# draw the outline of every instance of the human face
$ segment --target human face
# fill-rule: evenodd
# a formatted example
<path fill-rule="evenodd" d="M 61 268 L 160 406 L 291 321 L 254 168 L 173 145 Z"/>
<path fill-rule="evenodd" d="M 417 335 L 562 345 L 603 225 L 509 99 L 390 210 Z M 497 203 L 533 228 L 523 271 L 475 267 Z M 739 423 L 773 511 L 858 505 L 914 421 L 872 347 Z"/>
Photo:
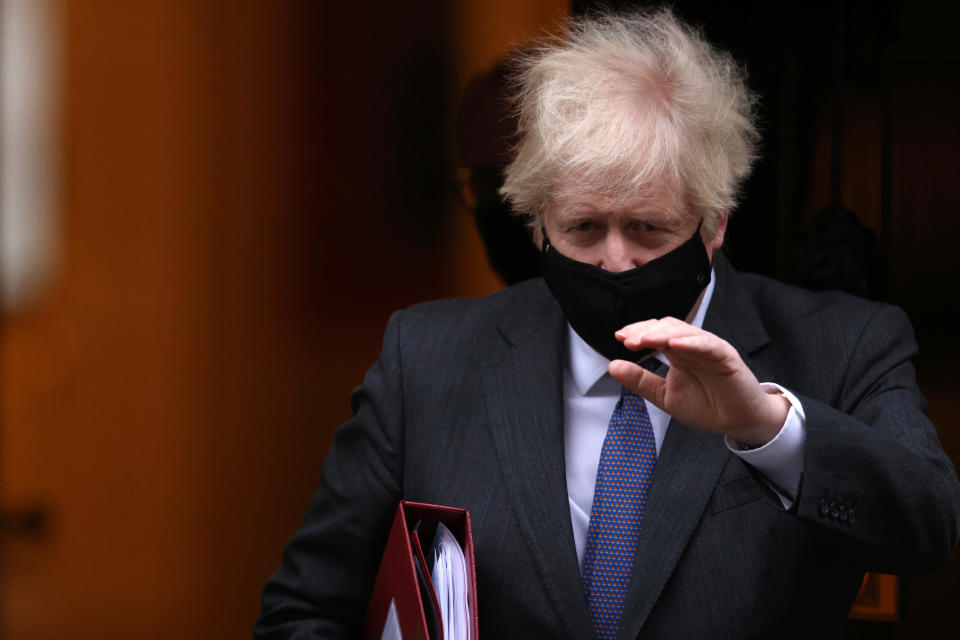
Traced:
<path fill-rule="evenodd" d="M 622 272 L 642 265 L 675 249 L 691 237 L 700 222 L 700 218 L 687 212 L 682 204 L 682 199 L 672 190 L 664 189 L 649 196 L 642 196 L 626 199 L 617 199 L 589 194 L 575 194 L 558 196 L 550 202 L 545 212 L 544 223 L 549 240 L 560 253 L 574 260 L 591 264 L 611 272 Z M 722 245 L 727 217 L 725 213 L 720 216 L 717 233 L 710 237 L 702 226 L 700 230 L 709 258 Z"/>

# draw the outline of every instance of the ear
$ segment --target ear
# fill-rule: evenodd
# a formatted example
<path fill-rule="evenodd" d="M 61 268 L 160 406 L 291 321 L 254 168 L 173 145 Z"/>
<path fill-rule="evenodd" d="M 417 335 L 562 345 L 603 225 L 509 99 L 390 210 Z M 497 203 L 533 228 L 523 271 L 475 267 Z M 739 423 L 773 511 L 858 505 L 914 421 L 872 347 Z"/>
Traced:
<path fill-rule="evenodd" d="M 537 211 L 532 214 L 532 218 L 528 225 L 531 229 L 533 240 L 538 250 L 542 250 L 545 240 L 545 233 L 548 222 L 548 217 L 552 215 L 550 203 L 549 202 L 540 206 Z"/>
<path fill-rule="evenodd" d="M 716 232 L 709 238 L 704 238 L 704 242 L 711 256 L 713 252 L 719 250 L 723 244 L 729 216 L 729 210 L 725 209 L 717 214 L 717 219 Z"/>

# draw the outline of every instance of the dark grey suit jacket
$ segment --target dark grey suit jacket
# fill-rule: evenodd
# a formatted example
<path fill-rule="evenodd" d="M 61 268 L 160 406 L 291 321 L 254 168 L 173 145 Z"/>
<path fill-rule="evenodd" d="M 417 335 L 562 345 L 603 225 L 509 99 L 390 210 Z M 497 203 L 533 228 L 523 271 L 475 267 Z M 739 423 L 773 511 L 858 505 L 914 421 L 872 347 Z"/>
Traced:
<path fill-rule="evenodd" d="M 839 634 L 865 569 L 896 573 L 937 569 L 949 559 L 957 543 L 960 494 L 956 473 L 941 448 L 909 361 L 917 349 L 909 323 L 901 310 L 837 294 L 813 294 L 759 277 L 738 274 L 718 255 L 716 290 L 703 327 L 731 342 L 761 381 L 776 381 L 800 396 L 806 415 L 807 439 L 801 492 L 793 508 L 786 512 L 756 472 L 727 450 L 720 436 L 699 432 L 672 420 L 659 456 L 618 638 L 674 638 L 831 637 Z M 323 481 L 297 534 L 285 550 L 283 564 L 263 590 L 263 613 L 254 634 L 263 638 L 351 637 L 357 635 L 390 523 L 400 498 L 469 508 L 475 541 L 481 635 L 486 638 L 594 638 L 580 579 L 565 484 L 561 385 L 565 321 L 544 283 L 539 278 L 477 300 L 446 300 L 413 307 L 391 317 L 381 356 L 351 400 L 356 417 L 339 429 L 323 469 Z"/>

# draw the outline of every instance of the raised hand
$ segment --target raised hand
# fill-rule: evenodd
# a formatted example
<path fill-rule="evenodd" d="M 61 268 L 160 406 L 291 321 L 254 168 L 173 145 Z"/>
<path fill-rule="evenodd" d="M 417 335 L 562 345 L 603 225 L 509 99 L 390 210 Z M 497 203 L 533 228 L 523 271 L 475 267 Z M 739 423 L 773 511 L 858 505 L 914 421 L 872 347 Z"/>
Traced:
<path fill-rule="evenodd" d="M 748 447 L 761 446 L 775 437 L 784 423 L 790 406 L 783 396 L 766 392 L 732 345 L 715 335 L 674 318 L 670 317 L 627 325 L 614 335 L 630 350 L 652 348 L 662 352 L 672 364 L 665 379 L 631 362 L 616 359 L 609 364 L 609 373 L 622 384 L 688 426 L 705 431 L 722 433 Z"/>

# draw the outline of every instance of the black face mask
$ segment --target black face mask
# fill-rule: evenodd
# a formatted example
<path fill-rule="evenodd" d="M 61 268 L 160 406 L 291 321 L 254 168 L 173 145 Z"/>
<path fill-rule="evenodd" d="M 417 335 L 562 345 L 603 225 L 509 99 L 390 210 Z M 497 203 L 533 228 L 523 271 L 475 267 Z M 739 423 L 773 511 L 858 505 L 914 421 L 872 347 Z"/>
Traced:
<path fill-rule="evenodd" d="M 546 282 L 569 323 L 584 341 L 609 360 L 622 359 L 638 362 L 652 353 L 653 349 L 629 350 L 613 336 L 616 331 L 631 323 L 669 316 L 684 320 L 711 279 L 711 264 L 698 227 L 693 236 L 678 248 L 641 266 L 619 273 L 610 272 L 590 264 L 573 260 L 559 253 L 545 235 L 541 255 L 541 269 Z"/>

